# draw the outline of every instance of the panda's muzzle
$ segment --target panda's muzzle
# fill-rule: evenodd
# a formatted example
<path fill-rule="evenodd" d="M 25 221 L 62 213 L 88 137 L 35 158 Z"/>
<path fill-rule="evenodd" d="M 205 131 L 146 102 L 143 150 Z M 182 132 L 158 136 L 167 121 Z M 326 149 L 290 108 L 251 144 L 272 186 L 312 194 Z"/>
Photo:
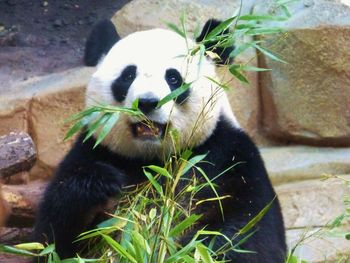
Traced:
<path fill-rule="evenodd" d="M 165 132 L 167 124 L 156 123 L 158 122 L 146 121 L 148 122 L 142 122 L 132 123 L 131 125 L 131 129 L 133 134 L 135 138 L 143 140 L 158 140 L 164 137 Z"/>

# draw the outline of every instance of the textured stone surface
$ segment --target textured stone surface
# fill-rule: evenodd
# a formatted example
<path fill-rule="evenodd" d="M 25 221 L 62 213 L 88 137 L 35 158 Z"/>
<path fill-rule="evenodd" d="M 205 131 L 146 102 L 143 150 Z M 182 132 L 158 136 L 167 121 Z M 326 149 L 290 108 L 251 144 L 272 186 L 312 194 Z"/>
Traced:
<path fill-rule="evenodd" d="M 262 74 L 261 84 L 262 90 L 264 127 L 271 136 L 292 141 L 322 145 L 350 145 L 350 43 L 350 6 L 330 1 L 310 1 L 311 5 L 301 6 L 305 1 L 294 5 L 295 15 L 281 27 L 288 29 L 286 33 L 269 38 L 266 46 L 272 50 L 289 64 L 278 63 L 262 56 L 259 62 L 261 66 L 271 68 L 271 72 Z"/>
<path fill-rule="evenodd" d="M 28 132 L 28 116 L 27 111 L 29 107 L 29 99 L 9 99 L 4 96 L 2 96 L 0 100 L 0 136 L 8 133 L 12 131 L 23 131 Z"/>
<path fill-rule="evenodd" d="M 226 84 L 230 89 L 226 91 L 233 111 L 238 121 L 242 128 L 248 132 L 253 138 L 259 141 L 258 127 L 259 121 L 260 103 L 258 94 L 257 81 L 258 81 L 256 72 L 249 72 L 246 76 L 250 83 L 248 84 L 243 83 L 238 80 L 230 73 L 226 67 L 218 68 L 218 74 L 222 83 Z M 244 63 L 249 60 L 241 57 L 236 60 L 237 63 Z M 253 59 L 252 65 L 254 65 L 254 61 L 257 61 Z M 252 54 L 252 58 L 254 58 L 254 54 Z"/>
<path fill-rule="evenodd" d="M 290 249 L 299 241 L 301 237 L 306 236 L 314 235 L 307 239 L 300 245 L 297 248 L 294 254 L 299 258 L 305 260 L 309 263 L 322 263 L 329 262 L 345 263 L 349 262 L 350 258 L 350 241 L 345 239 L 344 237 L 336 237 L 325 233 L 318 236 L 320 228 L 313 228 L 309 229 L 303 229 L 287 230 L 287 243 Z"/>
<path fill-rule="evenodd" d="M 235 0 L 219 0 L 215 1 L 197 0 L 193 1 L 189 0 L 170 0 L 166 1 L 154 0 L 133 0 L 116 13 L 112 18 L 121 36 L 125 36 L 131 33 L 138 31 L 157 27 L 166 28 L 166 22 L 171 22 L 175 24 L 179 24 L 179 18 L 184 11 L 186 15 L 186 25 L 190 33 L 193 32 L 195 28 L 203 26 L 206 21 L 210 18 L 226 19 L 233 15 L 235 11 L 239 6 L 241 1 Z M 243 6 L 243 12 L 248 11 L 254 1 L 250 0 L 245 0 Z"/>
<path fill-rule="evenodd" d="M 84 93 L 86 85 L 92 73 L 92 69 L 85 68 L 81 68 L 46 77 L 37 82 L 32 89 L 41 91 L 32 98 L 30 112 L 31 134 L 36 144 L 38 155 L 37 157 L 38 161 L 36 166 L 32 170 L 33 179 L 39 177 L 44 177 L 49 175 L 51 170 L 54 169 L 70 147 L 73 140 L 63 142 L 63 139 L 71 124 L 65 123 L 65 120 L 72 115 L 83 109 L 84 105 L 85 97 Z M 41 88 L 49 87 L 45 89 Z"/>
<path fill-rule="evenodd" d="M 342 179 L 329 179 L 325 181 L 315 180 L 309 180 L 290 184 L 286 184 L 275 187 L 281 204 L 286 228 L 292 229 L 306 227 L 316 227 L 323 226 L 330 222 L 345 211 L 346 207 L 343 202 L 344 198 L 350 194 L 350 189 Z M 349 180 L 350 176 L 342 176 Z"/>
<path fill-rule="evenodd" d="M 320 179 L 325 174 L 350 174 L 350 148 L 311 147 L 307 146 L 290 146 L 288 147 L 269 147 L 261 148 L 260 150 L 270 177 L 275 184 L 287 183 L 289 182 L 308 179 Z"/>

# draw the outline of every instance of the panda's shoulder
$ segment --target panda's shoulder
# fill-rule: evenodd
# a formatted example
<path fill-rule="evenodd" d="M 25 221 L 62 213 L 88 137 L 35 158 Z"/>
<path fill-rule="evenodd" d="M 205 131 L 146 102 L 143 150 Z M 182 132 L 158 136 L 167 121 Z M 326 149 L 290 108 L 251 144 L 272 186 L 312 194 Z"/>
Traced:
<path fill-rule="evenodd" d="M 202 152 L 209 152 L 217 157 L 216 158 L 231 160 L 235 156 L 239 157 L 243 159 L 252 161 L 256 161 L 260 162 L 261 160 L 260 154 L 257 146 L 248 134 L 241 128 L 236 126 L 235 122 L 233 121 L 224 114 L 221 114 L 218 120 L 215 128 L 212 133 L 204 143 L 199 147 Z"/>

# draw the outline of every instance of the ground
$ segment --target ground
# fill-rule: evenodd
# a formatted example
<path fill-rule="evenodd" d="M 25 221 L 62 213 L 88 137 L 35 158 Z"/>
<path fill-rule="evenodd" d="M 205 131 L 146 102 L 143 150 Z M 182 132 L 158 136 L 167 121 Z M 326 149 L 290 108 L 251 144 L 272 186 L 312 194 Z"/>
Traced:
<path fill-rule="evenodd" d="M 90 31 L 93 24 L 100 19 L 109 18 L 126 3 L 131 0 L 49 0 L 45 1 L 11 0 L 0 0 L 0 94 L 11 92 L 11 88 L 19 82 L 34 76 L 43 75 L 64 70 L 76 66 L 82 65 L 82 59 L 85 41 Z"/>

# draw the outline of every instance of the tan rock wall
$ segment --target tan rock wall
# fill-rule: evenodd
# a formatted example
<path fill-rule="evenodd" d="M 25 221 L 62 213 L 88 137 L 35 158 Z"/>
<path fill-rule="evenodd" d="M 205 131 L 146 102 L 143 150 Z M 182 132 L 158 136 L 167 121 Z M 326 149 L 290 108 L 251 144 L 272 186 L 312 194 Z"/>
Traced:
<path fill-rule="evenodd" d="M 279 41 L 277 46 L 272 49 L 289 64 L 282 64 L 266 58 L 260 60 L 260 66 L 271 68 L 272 72 L 261 74 L 263 114 L 263 126 L 271 136 L 303 143 L 310 143 L 322 145 L 350 145 L 350 44 L 350 26 L 348 27 L 331 27 L 312 29 L 297 29 L 269 40 L 268 45 Z"/>

